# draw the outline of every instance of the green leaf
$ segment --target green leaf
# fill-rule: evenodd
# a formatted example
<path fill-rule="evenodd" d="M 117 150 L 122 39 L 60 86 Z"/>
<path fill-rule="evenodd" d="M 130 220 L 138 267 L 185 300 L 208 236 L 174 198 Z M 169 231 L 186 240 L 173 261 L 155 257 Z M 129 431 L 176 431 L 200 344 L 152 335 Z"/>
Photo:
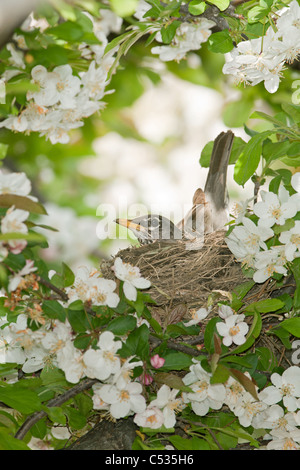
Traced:
<path fill-rule="evenodd" d="M 216 53 L 226 53 L 231 51 L 234 47 L 232 39 L 228 30 L 229 29 L 224 29 L 226 30 L 221 31 L 211 34 L 211 35 L 208 40 L 208 49 Z"/>
<path fill-rule="evenodd" d="M 6 156 L 8 148 L 8 145 L 3 143 L 0 143 L 0 160 L 4 159 Z"/>
<path fill-rule="evenodd" d="M 122 17 L 126 17 L 132 15 L 136 10 L 138 0 L 125 0 L 127 1 L 121 0 L 110 0 L 111 5 L 113 10 L 118 16 Z"/>
<path fill-rule="evenodd" d="M 58 38 L 67 41 L 74 42 L 78 41 L 83 37 L 84 33 L 81 26 L 76 22 L 72 21 L 66 21 L 54 27 L 50 28 L 47 29 L 47 34 L 49 34 L 53 35 Z"/>
<path fill-rule="evenodd" d="M 163 43 L 168 44 L 170 44 L 174 37 L 177 29 L 181 23 L 180 21 L 173 21 L 173 22 L 162 28 L 160 32 L 161 32 L 161 35 Z"/>
<path fill-rule="evenodd" d="M 41 243 L 46 241 L 46 238 L 42 235 L 37 233 L 31 232 L 26 234 L 19 232 L 14 232 L 10 233 L 1 233 L 0 236 L 0 240 L 19 240 L 17 239 L 26 240 L 32 242 Z"/>
<path fill-rule="evenodd" d="M 221 318 L 217 317 L 215 317 L 210 320 L 206 326 L 204 334 L 204 344 L 206 349 L 209 353 L 213 353 L 214 351 L 214 334 L 216 331 L 216 323 L 221 321 Z"/>
<path fill-rule="evenodd" d="M 32 436 L 38 439 L 43 440 L 47 432 L 47 429 L 46 420 L 44 417 L 34 424 L 30 430 Z"/>
<path fill-rule="evenodd" d="M 256 387 L 252 380 L 248 377 L 242 372 L 236 369 L 231 368 L 230 370 L 230 374 L 238 381 L 242 384 L 246 391 L 247 391 L 257 400 L 259 400 L 257 394 Z"/>
<path fill-rule="evenodd" d="M 45 386 L 48 390 L 53 391 L 57 393 L 62 393 L 65 389 L 68 384 L 66 380 L 64 372 L 60 369 L 56 367 L 53 365 L 49 366 L 44 367 L 44 368 L 41 372 L 40 377 L 42 381 L 43 386 Z"/>
<path fill-rule="evenodd" d="M 210 447 L 208 443 L 205 439 L 202 439 L 194 437 L 191 439 L 184 438 L 177 435 L 172 436 L 168 437 L 168 439 L 173 446 L 178 450 L 210 450 Z"/>
<path fill-rule="evenodd" d="M 66 425 L 66 417 L 61 408 L 59 407 L 48 407 L 46 410 L 48 416 L 53 423 L 57 424 Z"/>
<path fill-rule="evenodd" d="M 291 344 L 289 339 L 290 337 L 290 333 L 285 329 L 280 326 L 281 327 L 276 328 L 272 328 L 268 333 L 276 336 L 279 338 L 286 349 L 291 349 Z"/>
<path fill-rule="evenodd" d="M 188 3 L 188 12 L 195 16 L 200 15 L 206 10 L 207 6 L 206 2 L 201 0 L 193 0 Z"/>
<path fill-rule="evenodd" d="M 54 300 L 45 300 L 42 305 L 42 307 L 43 311 L 48 318 L 61 320 L 61 322 L 65 322 L 66 317 L 66 313 L 64 308 L 58 301 Z"/>
<path fill-rule="evenodd" d="M 296 318 L 291 318 L 283 320 L 280 324 L 280 326 L 286 330 L 291 334 L 294 336 L 299 338 L 300 336 L 300 318 L 298 317 L 294 317 Z"/>
<path fill-rule="evenodd" d="M 253 107 L 253 103 L 252 99 L 244 99 L 242 100 L 234 101 L 229 103 L 225 105 L 222 115 L 225 125 L 229 127 L 240 127 L 244 125 L 244 123 L 248 121 L 251 112 Z"/>
<path fill-rule="evenodd" d="M 119 351 L 120 357 L 128 357 L 132 355 L 135 355 L 139 357 L 143 360 L 147 360 L 149 356 L 149 337 L 150 331 L 146 324 L 142 324 L 141 326 L 129 334 L 127 340 Z"/>
<path fill-rule="evenodd" d="M 267 8 L 260 6 L 255 6 L 249 10 L 247 17 L 250 24 L 253 23 L 255 23 L 259 21 L 266 16 L 269 12 L 269 8 Z"/>
<path fill-rule="evenodd" d="M 293 305 L 296 310 L 300 309 L 300 258 L 295 258 L 291 264 L 291 270 L 293 274 L 294 278 L 296 282 L 296 289 L 294 293 L 294 300 Z"/>
<path fill-rule="evenodd" d="M 189 367 L 192 363 L 192 358 L 188 355 L 179 351 L 169 350 L 168 350 L 164 353 L 160 355 L 165 359 L 165 363 L 164 364 L 160 369 L 160 371 L 179 370 L 183 370 Z"/>
<path fill-rule="evenodd" d="M 262 149 L 262 153 L 264 158 L 268 164 L 272 161 L 280 158 L 287 155 L 288 150 L 291 145 L 289 141 L 288 140 L 281 142 L 273 142 L 269 140 L 265 142 Z"/>
<path fill-rule="evenodd" d="M 237 161 L 236 162 L 234 170 L 234 179 L 238 184 L 243 186 L 251 177 L 255 172 L 259 164 L 260 158 L 262 151 L 262 143 L 266 138 L 274 133 L 274 131 L 265 131 L 257 134 L 252 137 L 245 146 Z"/>
<path fill-rule="evenodd" d="M 61 274 L 64 281 L 64 287 L 68 287 L 74 284 L 75 276 L 72 270 L 64 263 L 62 263 L 62 274 Z"/>
<path fill-rule="evenodd" d="M 68 425 L 69 425 L 71 429 L 79 430 L 83 428 L 86 424 L 86 417 L 82 415 L 80 411 L 70 406 L 65 406 L 67 407 L 63 407 L 63 411 L 66 415 L 68 419 Z"/>
<path fill-rule="evenodd" d="M 211 378 L 210 383 L 212 384 L 221 383 L 225 383 L 229 377 L 230 376 L 230 372 L 228 368 L 225 366 L 219 363 L 218 364 Z"/>
<path fill-rule="evenodd" d="M 1 428 L 0 429 L 0 450 L 31 450 L 26 444 L 26 443 L 20 440 L 15 438 L 10 434 L 8 430 Z"/>
<path fill-rule="evenodd" d="M 170 336 L 175 337 L 185 335 L 198 335 L 200 330 L 200 327 L 196 325 L 187 326 L 182 322 L 178 322 L 180 323 L 168 325 L 166 331 Z"/>
<path fill-rule="evenodd" d="M 67 317 L 69 322 L 73 329 L 76 333 L 82 333 L 90 329 L 90 324 L 89 315 L 83 310 L 73 310 L 69 308 L 68 307 L 67 313 Z"/>
<path fill-rule="evenodd" d="M 286 219 L 285 223 L 282 225 L 276 225 L 273 230 L 276 235 L 277 235 L 285 231 L 289 230 L 295 226 L 295 220 L 293 219 Z"/>
<path fill-rule="evenodd" d="M 300 106 L 298 105 L 291 104 L 287 103 L 283 103 L 281 106 L 284 112 L 285 112 L 290 116 L 291 116 L 295 123 L 299 123 L 300 121 Z"/>
<path fill-rule="evenodd" d="M 187 392 L 191 392 L 192 391 L 189 387 L 184 384 L 181 378 L 177 375 L 171 373 L 161 372 L 157 372 L 155 375 L 155 382 L 161 384 L 165 384 L 169 386 L 170 388 L 174 388 L 183 391 Z"/>
<path fill-rule="evenodd" d="M 128 315 L 126 316 L 122 316 L 115 318 L 107 325 L 106 329 L 114 333 L 115 335 L 120 336 L 124 335 L 130 331 L 134 330 L 136 326 L 136 318 L 132 315 Z"/>
<path fill-rule="evenodd" d="M 41 409 L 41 403 L 37 393 L 24 387 L 18 386 L 14 386 L 14 384 L 7 384 L 4 388 L 3 383 L 0 387 L 0 401 L 1 401 L 13 409 L 25 414 L 30 414 Z"/>
<path fill-rule="evenodd" d="M 230 3 L 230 0 L 210 0 L 212 1 L 208 2 L 218 7 L 220 11 L 223 11 L 227 9 Z"/>
<path fill-rule="evenodd" d="M 0 194 L 0 207 L 9 208 L 14 205 L 16 209 L 21 209 L 32 213 L 41 214 L 47 214 L 47 212 L 43 205 L 27 197 L 13 194 Z"/>
<path fill-rule="evenodd" d="M 245 307 L 245 312 L 253 312 L 258 311 L 256 312 L 264 313 L 273 312 L 278 310 L 284 306 L 284 302 L 277 298 L 273 298 L 275 299 L 266 299 L 259 301 L 253 303 Z"/>

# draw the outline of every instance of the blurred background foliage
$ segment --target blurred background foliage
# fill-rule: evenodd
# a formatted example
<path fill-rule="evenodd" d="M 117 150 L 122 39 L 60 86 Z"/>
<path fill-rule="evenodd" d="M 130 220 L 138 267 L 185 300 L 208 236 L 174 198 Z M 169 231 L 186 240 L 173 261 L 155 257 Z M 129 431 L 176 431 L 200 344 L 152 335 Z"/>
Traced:
<path fill-rule="evenodd" d="M 291 103 L 292 83 L 300 76 L 298 68 L 288 68 L 277 92 L 273 95 L 267 92 L 262 84 L 252 87 L 237 85 L 227 76 L 223 76 L 224 53 L 213 52 L 208 42 L 200 50 L 189 53 L 186 61 L 162 63 L 151 54 L 147 35 L 137 41 L 121 59 L 117 71 L 113 74 L 107 90 L 114 91 L 105 96 L 106 108 L 85 120 L 84 126 L 71 132 L 69 144 L 53 144 L 37 134 L 16 133 L 4 128 L 0 129 L 0 143 L 8 146 L 2 168 L 11 171 L 24 171 L 32 182 L 34 195 L 48 207 L 49 218 L 44 222 L 60 230 L 47 233 L 50 248 L 44 254 L 54 265 L 63 258 L 73 267 L 91 255 L 91 263 L 97 263 L 98 256 L 108 256 L 129 243 L 124 240 L 99 240 L 96 235 L 97 207 L 105 202 L 118 206 L 118 201 L 126 199 L 129 204 L 140 203 L 149 206 L 152 201 L 161 205 L 161 211 L 173 203 L 190 204 L 196 188 L 204 183 L 207 170 L 200 167 L 199 160 L 203 147 L 221 131 L 230 128 L 236 135 L 248 140 L 245 128 L 261 131 L 271 126 L 267 121 L 249 118 L 253 112 L 259 110 L 271 114 L 280 112 L 282 103 Z M 87 62 L 82 58 L 77 46 L 82 43 L 95 44 L 99 43 L 92 30 L 92 23 L 82 12 L 87 11 L 96 18 L 101 18 L 98 9 L 108 4 L 94 0 L 83 0 L 70 3 L 60 0 L 56 0 L 36 10 L 35 17 L 46 18 L 51 27 L 43 32 L 36 29 L 27 33 L 18 29 L 15 33 L 24 35 L 28 48 L 25 52 L 25 62 L 31 66 L 40 64 L 50 68 L 67 63 L 77 72 L 87 69 Z M 6 104 L 0 106 L 0 116 L 4 117 L 13 104 L 12 100 L 17 96 L 20 103 L 24 100 L 29 85 L 28 74 L 9 81 Z M 250 181 L 244 188 L 236 185 L 229 171 L 229 187 L 231 199 L 235 201 L 253 195 L 253 185 Z M 109 41 L 123 32 L 135 19 L 124 16 L 120 33 L 109 33 Z M 0 53 L 0 74 L 4 73 L 9 53 L 4 46 Z M 125 4 L 129 10 L 135 8 L 135 2 L 112 2 L 112 7 L 122 12 Z M 241 26 L 237 19 L 231 19 L 231 28 L 238 33 Z M 255 24 L 248 28 L 255 34 Z"/>

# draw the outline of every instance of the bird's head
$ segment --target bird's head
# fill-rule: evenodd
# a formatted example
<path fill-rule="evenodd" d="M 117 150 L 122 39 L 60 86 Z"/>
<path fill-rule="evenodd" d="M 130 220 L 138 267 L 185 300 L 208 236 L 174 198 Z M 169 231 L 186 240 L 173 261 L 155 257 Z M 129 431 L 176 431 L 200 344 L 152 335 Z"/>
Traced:
<path fill-rule="evenodd" d="M 131 230 L 140 242 L 140 243 L 144 244 L 153 242 L 157 240 L 171 240 L 182 239 L 182 234 L 181 230 L 177 227 L 167 218 L 163 216 L 154 214 L 148 214 L 146 215 L 137 217 L 133 219 L 116 219 L 115 222 Z"/>

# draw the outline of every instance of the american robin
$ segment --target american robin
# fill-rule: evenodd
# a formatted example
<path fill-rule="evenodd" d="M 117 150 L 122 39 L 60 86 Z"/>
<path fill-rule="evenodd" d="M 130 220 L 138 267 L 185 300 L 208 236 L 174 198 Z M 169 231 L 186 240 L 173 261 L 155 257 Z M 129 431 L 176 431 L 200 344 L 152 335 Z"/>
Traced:
<path fill-rule="evenodd" d="M 179 223 L 175 224 L 167 218 L 156 214 L 148 214 L 131 219 L 117 219 L 115 222 L 130 229 L 135 235 L 140 243 L 143 245 L 159 240 L 172 243 L 178 240 L 198 240 L 203 239 L 204 234 L 213 232 L 224 227 L 228 220 L 228 194 L 226 185 L 227 179 L 227 171 L 234 135 L 230 130 L 222 133 L 215 139 L 205 186 L 204 191 L 199 187 L 195 192 L 193 198 L 193 205 L 191 209 Z"/>
<path fill-rule="evenodd" d="M 127 219 L 116 219 L 116 223 L 126 227 L 132 231 L 142 245 L 146 244 L 151 243 L 157 240 L 164 240 L 170 242 L 174 242 L 183 238 L 183 231 L 167 218 L 163 216 L 154 214 L 146 214 L 146 215 L 135 218 L 131 220 Z"/>

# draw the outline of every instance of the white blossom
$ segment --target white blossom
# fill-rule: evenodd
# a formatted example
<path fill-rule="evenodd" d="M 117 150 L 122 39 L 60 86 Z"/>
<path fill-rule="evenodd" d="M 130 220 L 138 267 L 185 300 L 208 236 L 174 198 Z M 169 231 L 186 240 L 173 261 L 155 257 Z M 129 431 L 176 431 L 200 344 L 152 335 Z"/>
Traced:
<path fill-rule="evenodd" d="M 201 308 L 197 310 L 196 309 L 191 311 L 191 313 L 192 319 L 189 321 L 184 323 L 186 327 L 187 326 L 190 326 L 195 325 L 199 323 L 209 315 L 210 309 L 202 308 Z"/>
<path fill-rule="evenodd" d="M 257 414 L 265 410 L 268 405 L 261 401 L 257 401 L 249 392 L 245 392 L 237 401 L 235 405 L 232 410 L 234 414 L 238 417 L 239 421 L 242 426 L 247 427 L 251 425 L 254 418 Z"/>
<path fill-rule="evenodd" d="M 300 430 L 298 429 L 290 431 L 285 431 L 280 429 L 276 429 L 270 432 L 273 438 L 267 445 L 266 448 L 268 450 L 300 450 Z"/>
<path fill-rule="evenodd" d="M 85 364 L 88 369 L 88 376 L 102 381 L 108 379 L 111 374 L 117 374 L 120 370 L 121 365 L 119 355 L 118 357 L 117 352 L 121 347 L 123 342 L 114 340 L 114 334 L 109 331 L 104 331 L 100 336 L 96 346 L 100 349 L 88 349 L 83 355 L 83 359 Z"/>
<path fill-rule="evenodd" d="M 255 265 L 256 271 L 253 276 L 253 280 L 258 283 L 265 282 L 269 278 L 275 273 L 286 275 L 287 271 L 285 265 L 287 261 L 285 256 L 284 247 L 280 246 L 272 246 L 271 249 L 257 253 L 255 260 Z"/>
<path fill-rule="evenodd" d="M 267 249 L 265 241 L 272 237 L 274 234 L 273 230 L 269 227 L 258 226 L 250 219 L 246 217 L 242 217 L 242 225 L 237 226 L 233 229 L 232 233 L 237 237 L 244 247 L 246 247 L 247 251 L 254 254 L 257 253 L 260 248 Z"/>
<path fill-rule="evenodd" d="M 116 277 L 121 280 L 124 281 L 123 288 L 124 293 L 128 300 L 135 301 L 137 297 L 137 289 L 144 289 L 149 288 L 151 284 L 150 281 L 142 277 L 139 268 L 133 266 L 129 263 L 123 262 L 121 258 L 117 257 L 115 260 L 113 268 Z"/>
<path fill-rule="evenodd" d="M 100 273 L 96 269 L 90 270 L 85 266 L 78 268 L 73 286 L 67 289 L 68 296 L 71 302 L 79 299 L 85 302 L 90 302 L 94 305 L 107 305 L 112 308 L 115 308 L 119 302 L 119 296 L 114 292 L 116 288 L 116 283 L 112 280 L 105 279 L 100 277 Z"/>
<path fill-rule="evenodd" d="M 162 427 L 164 423 L 164 416 L 162 411 L 157 407 L 153 406 L 150 404 L 145 410 L 141 412 L 136 414 L 134 417 L 134 422 L 137 426 L 142 427 L 144 427 L 152 429 L 158 429 Z"/>
<path fill-rule="evenodd" d="M 297 429 L 297 424 L 292 412 L 285 413 L 283 408 L 276 404 L 267 407 L 263 412 L 259 413 L 253 418 L 252 425 L 254 428 L 259 429 L 261 428 L 274 430 L 277 429 L 285 431 L 291 431 Z"/>
<path fill-rule="evenodd" d="M 233 342 L 234 344 L 239 345 L 243 344 L 246 340 L 245 336 L 249 330 L 249 326 L 243 320 L 245 316 L 243 314 L 239 315 L 232 315 L 226 318 L 225 318 L 224 322 L 218 322 L 216 325 L 217 330 L 220 335 L 224 337 L 222 341 L 225 346 L 231 346 Z"/>
<path fill-rule="evenodd" d="M 75 106 L 75 97 L 80 89 L 80 79 L 73 75 L 71 66 L 67 64 L 66 65 L 56 66 L 52 72 L 48 72 L 44 66 L 40 65 L 35 66 L 32 70 L 31 73 L 34 83 L 39 84 L 40 90 L 36 92 L 27 92 L 27 99 L 34 99 L 35 103 L 40 106 L 51 106 L 59 102 L 61 108 L 68 109 Z"/>
<path fill-rule="evenodd" d="M 300 397 L 300 368 L 297 366 L 291 366 L 283 372 L 281 376 L 277 373 L 273 373 L 270 379 L 273 385 L 268 386 L 263 389 L 259 394 L 259 399 L 268 405 L 272 405 L 277 403 L 283 400 L 284 405 L 288 411 L 295 411 L 298 407 L 297 399 Z"/>
<path fill-rule="evenodd" d="M 10 277 L 9 282 L 8 288 L 9 292 L 12 292 L 16 290 L 22 281 L 24 276 L 36 271 L 37 269 L 38 268 L 34 266 L 34 261 L 32 260 L 26 260 L 25 266 L 19 271 L 12 276 Z"/>
<path fill-rule="evenodd" d="M 293 261 L 294 258 L 300 256 L 300 221 L 296 220 L 295 223 L 294 227 L 287 231 L 282 232 L 279 237 L 279 241 L 283 244 L 285 245 L 285 253 L 287 261 Z"/>
<path fill-rule="evenodd" d="M 27 225 L 24 223 L 29 216 L 29 212 L 19 209 L 15 209 L 13 205 L 12 207 L 7 210 L 6 215 L 2 218 L 1 225 L 1 230 L 3 234 L 16 233 L 27 234 L 28 230 Z M 19 254 L 27 245 L 27 240 L 17 239 L 12 239 L 7 241 L 10 251 L 15 254 Z"/>
<path fill-rule="evenodd" d="M 136 382 L 130 382 L 123 388 L 118 388 L 117 386 L 113 385 L 106 384 L 100 389 L 99 394 L 102 399 L 106 403 L 110 405 L 110 413 L 114 418 L 119 419 L 129 415 L 133 413 L 142 413 L 146 408 L 146 403 L 145 399 L 142 395 L 143 388 L 141 384 Z"/>
<path fill-rule="evenodd" d="M 259 217 L 258 226 L 265 227 L 271 227 L 275 224 L 282 225 L 285 223 L 286 219 L 294 217 L 297 212 L 297 207 L 295 203 L 290 199 L 286 200 L 288 195 L 286 190 L 282 187 L 281 193 L 278 195 L 272 192 L 261 191 L 262 201 L 257 202 L 253 207 L 253 212 Z"/>
<path fill-rule="evenodd" d="M 177 29 L 174 37 L 170 45 L 155 46 L 150 50 L 154 54 L 159 54 L 160 59 L 163 61 L 169 61 L 174 60 L 178 62 L 185 57 L 190 50 L 199 50 L 202 43 L 206 42 L 211 34 L 211 28 L 215 26 L 214 22 L 205 18 L 202 18 L 192 23 L 183 22 Z M 161 35 L 159 31 L 156 36 L 157 41 L 162 42 Z"/>
<path fill-rule="evenodd" d="M 31 183 L 24 172 L 14 173 L 5 173 L 0 168 L 0 194 L 13 194 L 23 196 L 28 196 L 31 191 Z"/>
<path fill-rule="evenodd" d="M 175 426 L 176 420 L 176 413 L 182 410 L 185 405 L 181 397 L 177 397 L 179 390 L 175 389 L 171 390 L 170 387 L 164 384 L 160 388 L 157 393 L 157 398 L 151 402 L 151 407 L 156 407 L 162 410 L 164 418 L 164 426 L 167 428 L 171 428 Z"/>
<path fill-rule="evenodd" d="M 183 380 L 184 384 L 189 386 L 194 392 L 183 392 L 182 396 L 185 403 L 189 403 L 190 401 L 193 410 L 197 415 L 202 416 L 206 415 L 210 408 L 215 409 L 220 409 L 223 405 L 226 394 L 225 388 L 223 384 L 211 384 L 210 382 L 211 374 L 204 370 L 198 362 L 190 367 L 190 372 L 186 374 Z"/>

